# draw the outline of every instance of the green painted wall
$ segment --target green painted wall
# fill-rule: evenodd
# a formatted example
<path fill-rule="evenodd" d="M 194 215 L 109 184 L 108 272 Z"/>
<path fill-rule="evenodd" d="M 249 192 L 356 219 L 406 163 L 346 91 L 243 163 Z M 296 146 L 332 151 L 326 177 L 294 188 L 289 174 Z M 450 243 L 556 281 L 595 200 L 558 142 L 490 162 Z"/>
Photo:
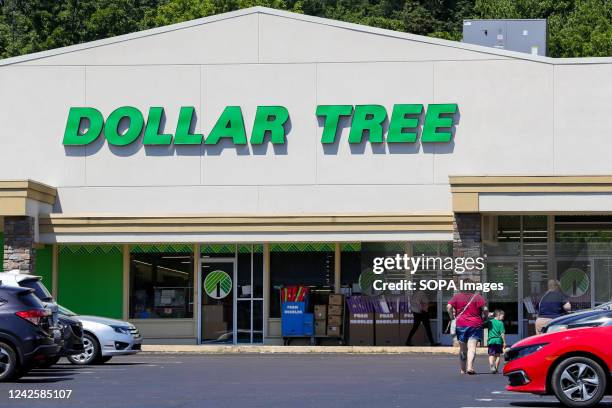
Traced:
<path fill-rule="evenodd" d="M 71 245 L 59 247 L 58 270 L 58 303 L 80 314 L 94 315 L 121 319 L 123 310 L 123 260 L 121 247 L 110 245 L 99 246 L 93 245 Z"/>
<path fill-rule="evenodd" d="M 35 274 L 42 277 L 42 281 L 49 291 L 50 293 L 52 289 L 52 245 L 45 245 L 44 248 L 40 248 L 36 249 L 35 270 Z"/>

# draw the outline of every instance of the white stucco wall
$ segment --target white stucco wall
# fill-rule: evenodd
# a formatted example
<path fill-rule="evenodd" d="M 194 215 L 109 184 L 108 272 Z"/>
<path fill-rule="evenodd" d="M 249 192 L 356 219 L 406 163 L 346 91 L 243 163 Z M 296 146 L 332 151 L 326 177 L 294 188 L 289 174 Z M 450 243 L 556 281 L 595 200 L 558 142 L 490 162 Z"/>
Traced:
<path fill-rule="evenodd" d="M 263 214 L 278 213 L 399 213 L 452 212 L 448 175 L 519 175 L 612 174 L 608 151 L 612 144 L 606 119 L 612 100 L 612 62 L 574 64 L 527 56 L 379 30 L 363 29 L 319 19 L 266 11 L 227 15 L 116 41 L 110 40 L 0 63 L 0 179 L 33 179 L 58 187 L 57 213 L 173 214 L 182 213 Z M 101 141 L 87 147 L 63 147 L 62 140 L 69 106 L 94 106 L 106 116 L 118 106 L 131 105 L 146 113 L 150 106 L 164 106 L 167 117 L 166 131 L 173 133 L 180 106 L 195 106 L 198 116 L 197 130 L 207 135 L 225 105 L 241 105 L 249 135 L 257 105 L 285 105 L 290 112 L 291 127 L 285 147 L 158 147 L 143 147 L 140 142 L 128 147 L 110 147 Z M 394 103 L 458 103 L 460 116 L 454 140 L 450 144 L 387 146 L 349 146 L 345 127 L 338 144 L 326 147 L 320 143 L 322 125 L 314 114 L 317 104 L 367 104 L 386 105 L 389 114 Z"/>

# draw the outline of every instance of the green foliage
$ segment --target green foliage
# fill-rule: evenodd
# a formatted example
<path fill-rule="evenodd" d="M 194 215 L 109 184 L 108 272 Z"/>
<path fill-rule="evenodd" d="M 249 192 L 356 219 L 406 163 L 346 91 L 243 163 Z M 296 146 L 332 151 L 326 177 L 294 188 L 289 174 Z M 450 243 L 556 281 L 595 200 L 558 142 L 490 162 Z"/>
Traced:
<path fill-rule="evenodd" d="M 612 56 L 612 0 L 606 0 L 63 0 L 0 0 L 0 58 L 35 52 L 95 40 L 254 6 L 263 6 L 387 29 L 453 40 L 461 40 L 463 18 L 548 18 L 549 40 L 549 55 L 556 57 Z"/>
<path fill-rule="evenodd" d="M 550 54 L 561 57 L 604 56 L 612 56 L 612 0 L 574 0 L 574 7 L 561 14 L 552 16 L 549 21 L 550 43 Z"/>
<path fill-rule="evenodd" d="M 68 0 L 64 1 L 46 0 L 0 0 L 0 57 L 4 58 L 110 37 L 138 30 L 146 10 L 157 8 L 164 0 Z"/>
<path fill-rule="evenodd" d="M 608 0 L 475 0 L 474 12 L 477 18 L 547 18 L 549 35 L 549 55 L 556 57 L 612 56 L 612 1 Z"/>
<path fill-rule="evenodd" d="M 195 19 L 203 17 L 256 6 L 263 6 L 271 8 L 284 9 L 286 8 L 284 1 L 280 0 L 172 0 L 165 1 L 156 8 L 152 8 L 145 13 L 145 16 L 141 23 L 141 28 L 148 28 L 161 26 Z"/>

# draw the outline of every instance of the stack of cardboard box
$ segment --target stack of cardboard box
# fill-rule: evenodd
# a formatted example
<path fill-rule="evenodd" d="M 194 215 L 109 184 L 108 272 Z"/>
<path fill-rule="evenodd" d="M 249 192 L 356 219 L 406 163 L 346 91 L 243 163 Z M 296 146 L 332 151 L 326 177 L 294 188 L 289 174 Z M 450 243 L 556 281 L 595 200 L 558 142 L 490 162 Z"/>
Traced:
<path fill-rule="evenodd" d="M 343 317 L 344 303 L 344 299 L 343 295 L 339 294 L 330 294 L 329 297 L 327 332 L 327 336 L 341 336 L 342 334 Z"/>
<path fill-rule="evenodd" d="M 327 305 L 323 304 L 318 304 L 320 305 L 315 305 L 314 310 L 314 317 L 315 321 L 314 326 L 314 331 L 315 335 L 320 336 L 326 336 L 327 312 Z"/>
<path fill-rule="evenodd" d="M 375 313 L 375 346 L 396 346 L 400 345 L 399 320 L 399 314 L 391 312 L 392 313 Z"/>

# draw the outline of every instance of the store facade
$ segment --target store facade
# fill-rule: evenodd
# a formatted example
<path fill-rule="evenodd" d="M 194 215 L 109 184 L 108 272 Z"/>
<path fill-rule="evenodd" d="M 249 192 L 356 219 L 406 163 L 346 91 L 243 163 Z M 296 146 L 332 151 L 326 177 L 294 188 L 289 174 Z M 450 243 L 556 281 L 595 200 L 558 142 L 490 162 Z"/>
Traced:
<path fill-rule="evenodd" d="M 19 268 L 42 276 L 61 304 L 78 312 L 132 320 L 150 342 L 281 343 L 281 287 L 302 284 L 322 293 L 370 294 L 364 287 L 375 257 L 399 254 L 443 256 L 486 256 L 487 262 L 479 280 L 504 282 L 507 290 L 487 294 L 490 305 L 506 310 L 509 335 L 519 338 L 530 334 L 533 306 L 544 292 L 547 279 L 558 279 L 576 308 L 608 302 L 612 296 L 612 168 L 608 120 L 612 97 L 612 58 L 551 59 L 417 36 L 261 8 L 253 8 L 143 32 L 0 61 L 0 238 L 4 270 Z M 436 336 L 447 343 L 445 307 L 450 291 L 431 291 L 430 313 Z M 448 278 L 442 270 L 423 270 L 416 276 L 389 273 L 386 280 Z"/>

